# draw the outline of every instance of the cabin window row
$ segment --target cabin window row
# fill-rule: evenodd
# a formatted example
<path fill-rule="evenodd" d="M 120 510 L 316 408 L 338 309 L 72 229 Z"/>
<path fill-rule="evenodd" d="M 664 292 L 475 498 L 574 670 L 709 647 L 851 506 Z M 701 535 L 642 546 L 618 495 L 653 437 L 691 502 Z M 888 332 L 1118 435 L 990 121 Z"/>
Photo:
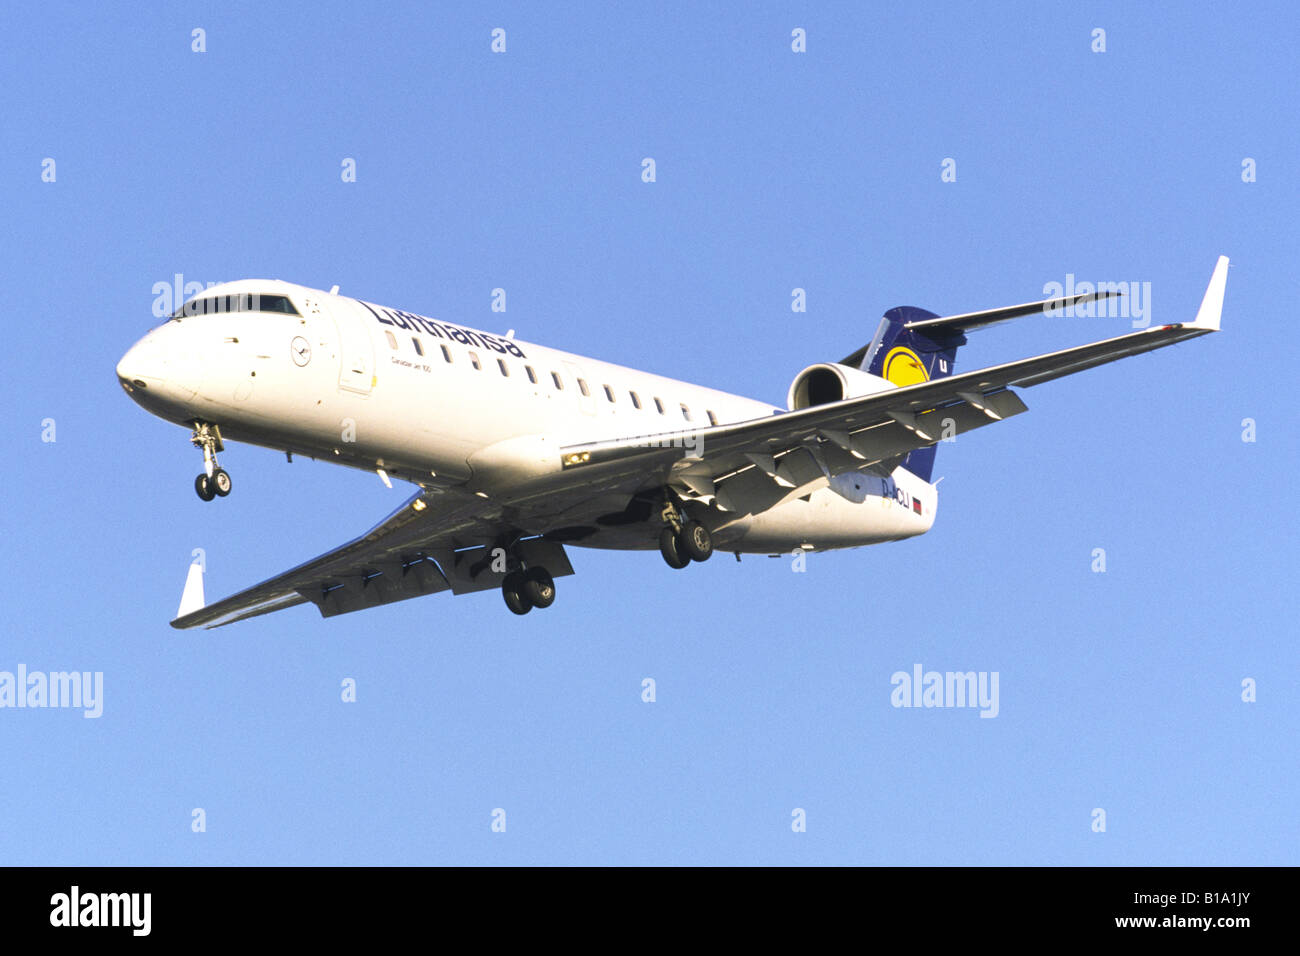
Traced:
<path fill-rule="evenodd" d="M 602 388 L 608 403 L 617 404 L 616 390 L 606 383 Z M 564 391 L 564 380 L 558 372 L 552 370 L 551 377 L 555 390 Z M 628 394 L 633 407 L 639 410 L 643 408 L 641 398 L 635 390 L 629 390 Z M 581 377 L 577 377 L 576 381 L 583 397 L 591 397 L 589 384 Z M 385 330 L 384 334 L 391 348 L 396 351 L 400 348 L 396 335 L 391 331 Z M 503 378 L 511 376 L 509 366 L 504 358 L 497 358 L 497 364 Z M 694 421 L 690 408 L 687 404 L 681 402 L 679 406 L 684 420 L 688 422 Z M 482 365 L 477 352 L 470 350 L 468 354 L 473 368 L 481 371 Z M 445 343 L 439 347 L 446 363 L 453 364 L 453 354 Z M 525 371 L 530 383 L 537 384 L 538 378 L 534 368 L 530 365 L 524 365 Z M 417 355 L 425 356 L 423 345 L 417 337 L 412 337 L 411 341 Z M 658 413 L 662 415 L 666 413 L 665 405 L 659 397 L 654 397 L 653 402 Z M 710 425 L 718 425 L 717 415 L 711 410 L 706 410 Z"/>

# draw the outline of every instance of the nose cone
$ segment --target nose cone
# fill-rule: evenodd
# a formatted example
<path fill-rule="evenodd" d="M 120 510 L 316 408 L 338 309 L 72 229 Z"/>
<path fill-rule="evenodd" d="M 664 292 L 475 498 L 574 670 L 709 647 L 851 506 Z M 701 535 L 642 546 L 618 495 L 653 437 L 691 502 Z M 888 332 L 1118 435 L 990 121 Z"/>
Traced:
<path fill-rule="evenodd" d="M 185 370 L 177 363 L 186 356 L 176 354 L 176 347 L 183 344 L 163 326 L 150 332 L 129 349 L 116 366 L 116 373 L 120 384 L 133 400 L 153 412 L 162 414 L 193 397 L 195 392 L 194 374 L 180 374 Z"/>
<path fill-rule="evenodd" d="M 145 338 L 131 347 L 117 364 L 116 373 L 123 387 L 129 391 L 133 388 L 148 388 L 150 378 L 157 380 L 160 376 L 161 361 L 156 348 Z"/>
<path fill-rule="evenodd" d="M 166 379 L 167 359 L 155 333 L 151 332 L 131 347 L 117 364 L 116 373 L 124 389 L 134 397 L 137 391 L 142 391 L 162 385 Z"/>

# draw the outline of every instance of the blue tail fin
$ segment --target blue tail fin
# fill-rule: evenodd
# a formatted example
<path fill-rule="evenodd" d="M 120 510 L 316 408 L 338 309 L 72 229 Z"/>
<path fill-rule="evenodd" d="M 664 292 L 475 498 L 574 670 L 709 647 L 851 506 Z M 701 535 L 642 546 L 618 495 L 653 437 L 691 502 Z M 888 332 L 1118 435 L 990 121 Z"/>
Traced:
<path fill-rule="evenodd" d="M 872 342 L 863 352 L 860 368 L 890 381 L 899 386 L 911 385 L 948 376 L 954 372 L 956 349 L 967 341 L 960 329 L 933 327 L 924 331 L 908 328 L 907 324 L 938 318 L 934 313 L 912 306 L 900 306 L 886 312 Z M 936 448 L 933 445 L 907 453 L 901 466 L 927 482 L 931 480 Z"/>

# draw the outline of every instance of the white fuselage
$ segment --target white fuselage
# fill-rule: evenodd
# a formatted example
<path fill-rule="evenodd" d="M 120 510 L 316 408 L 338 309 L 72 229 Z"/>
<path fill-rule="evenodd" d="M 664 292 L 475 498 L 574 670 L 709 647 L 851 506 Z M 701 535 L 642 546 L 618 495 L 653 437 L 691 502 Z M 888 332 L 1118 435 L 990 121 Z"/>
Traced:
<path fill-rule="evenodd" d="M 558 472 L 560 446 L 753 420 L 783 411 L 771 404 L 281 281 L 243 280 L 210 288 L 199 297 L 256 293 L 289 297 L 299 314 L 241 311 L 181 316 L 152 330 L 123 357 L 117 373 L 134 400 L 158 416 L 178 424 L 216 423 L 223 437 L 384 473 L 424 485 L 440 485 L 507 501 L 513 490 Z M 852 547 L 918 535 L 932 526 L 938 501 L 935 487 L 899 467 L 888 480 L 863 476 L 867 493 L 844 496 L 828 487 L 825 478 L 792 492 L 790 499 L 760 514 L 715 522 L 719 549 L 750 553 Z M 657 526 L 609 528 L 575 543 L 592 547 L 655 548 Z"/>

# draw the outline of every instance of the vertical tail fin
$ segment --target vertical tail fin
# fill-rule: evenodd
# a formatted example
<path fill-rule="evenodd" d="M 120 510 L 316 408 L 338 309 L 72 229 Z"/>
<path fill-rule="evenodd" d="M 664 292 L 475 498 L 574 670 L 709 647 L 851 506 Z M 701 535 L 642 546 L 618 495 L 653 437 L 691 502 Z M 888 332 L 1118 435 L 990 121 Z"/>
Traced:
<path fill-rule="evenodd" d="M 913 306 L 900 306 L 886 312 L 872 342 L 865 350 L 860 368 L 886 379 L 899 386 L 911 385 L 953 375 L 957 348 L 967 342 L 959 328 L 934 327 L 924 330 L 908 328 L 908 324 L 938 318 L 934 313 Z M 902 466 L 927 482 L 931 480 L 936 448 L 932 445 L 911 452 L 903 459 Z"/>

